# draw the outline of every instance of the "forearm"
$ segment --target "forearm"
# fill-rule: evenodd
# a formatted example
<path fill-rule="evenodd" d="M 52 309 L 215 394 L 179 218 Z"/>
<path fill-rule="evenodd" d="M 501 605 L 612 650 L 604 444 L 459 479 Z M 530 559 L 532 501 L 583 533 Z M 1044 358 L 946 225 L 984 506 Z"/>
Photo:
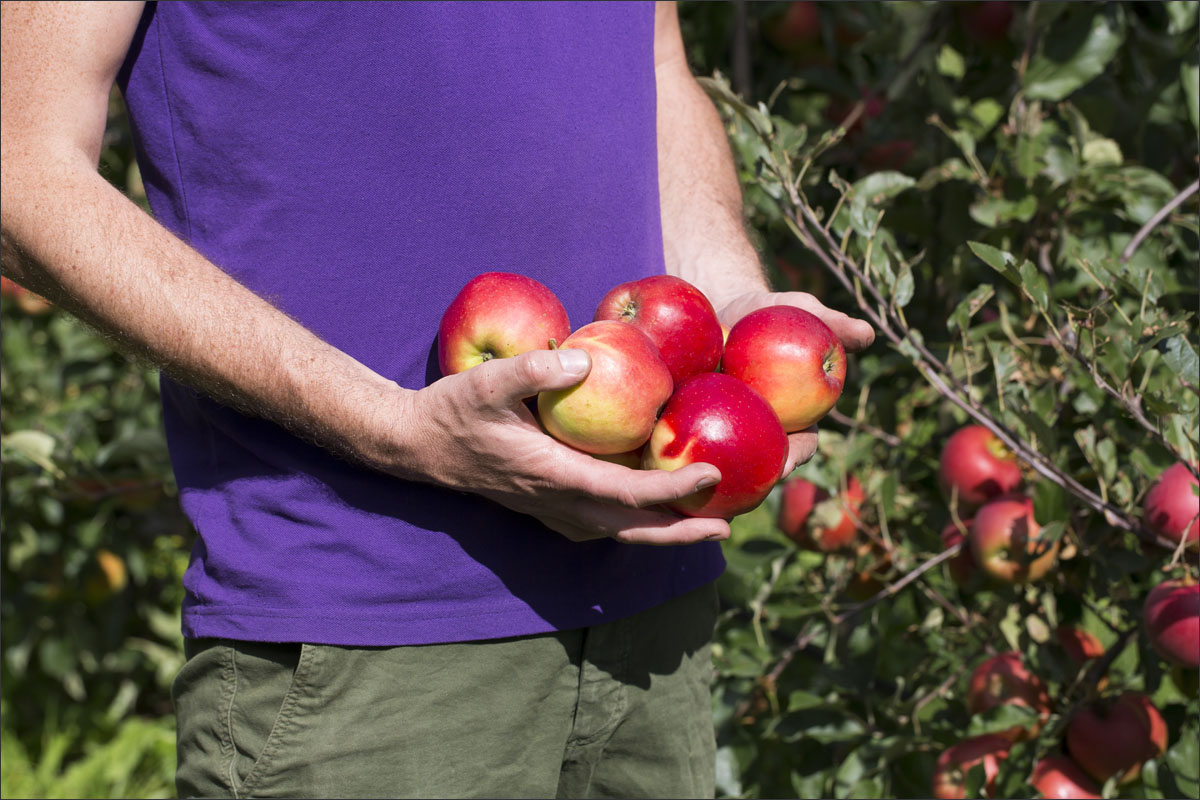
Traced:
<path fill-rule="evenodd" d="M 718 307 L 730 298 L 751 291 L 769 289 L 757 256 L 743 226 L 742 196 L 730 149 L 717 111 L 689 71 L 680 51 L 657 63 L 658 105 L 658 146 L 660 202 L 667 271 L 699 286 Z"/>
<path fill-rule="evenodd" d="M 371 465 L 396 462 L 398 420 L 387 418 L 405 405 L 409 393 L 321 340 L 237 282 L 167 231 L 101 178 L 83 153 L 55 153 L 48 147 L 43 152 L 6 160 L 3 179 L 2 246 L 3 271 L 100 330 L 131 356 L 149 359 L 183 381 L 242 410 L 272 419 L 322 446 Z"/>

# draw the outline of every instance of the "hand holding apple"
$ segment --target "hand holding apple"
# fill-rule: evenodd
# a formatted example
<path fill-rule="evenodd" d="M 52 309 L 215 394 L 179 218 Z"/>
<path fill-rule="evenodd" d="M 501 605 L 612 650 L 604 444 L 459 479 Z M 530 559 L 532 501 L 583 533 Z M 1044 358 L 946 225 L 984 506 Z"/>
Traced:
<path fill-rule="evenodd" d="M 403 406 L 380 411 L 397 420 L 396 436 L 377 466 L 392 475 L 479 494 L 511 509 L 535 517 L 551 529 L 575 541 L 607 537 L 623 542 L 663 545 L 685 544 L 729 535 L 728 523 L 719 519 L 685 519 L 651 507 L 685 497 L 718 483 L 722 475 L 710 464 L 691 464 L 673 472 L 636 470 L 599 460 L 547 437 L 522 401 L 541 392 L 565 389 L 578 384 L 588 373 L 592 363 L 586 350 L 566 349 L 557 351 L 537 350 L 510 358 L 492 359 L 464 372 L 440 380 L 419 391 L 404 394 Z"/>

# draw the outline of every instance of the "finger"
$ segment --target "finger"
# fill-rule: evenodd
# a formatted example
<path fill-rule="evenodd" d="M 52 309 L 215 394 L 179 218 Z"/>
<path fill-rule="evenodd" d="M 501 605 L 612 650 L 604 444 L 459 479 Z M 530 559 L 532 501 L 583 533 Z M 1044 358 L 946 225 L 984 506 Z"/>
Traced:
<path fill-rule="evenodd" d="M 798 466 L 810 460 L 817 450 L 818 440 L 817 427 L 814 425 L 804 430 L 788 435 L 789 451 L 783 474 L 784 478 L 788 475 Z"/>
<path fill-rule="evenodd" d="M 628 509 L 595 502 L 583 502 L 571 507 L 569 520 L 552 514 L 542 519 L 545 524 L 576 542 L 604 536 L 628 544 L 640 544 L 660 546 L 680 546 L 705 541 L 720 541 L 728 538 L 731 532 L 727 520 L 711 518 L 683 518 L 668 512 L 650 509 Z"/>
<path fill-rule="evenodd" d="M 476 397 L 478 406 L 500 409 L 512 407 L 521 401 L 542 391 L 564 389 L 581 382 L 591 369 L 590 357 L 586 351 L 577 349 L 531 351 L 511 358 L 495 359 L 483 363 L 450 379 L 465 381 Z"/>
<path fill-rule="evenodd" d="M 562 486 L 573 488 L 576 492 L 593 500 L 636 509 L 672 502 L 717 484 L 722 475 L 714 465 L 700 462 L 691 464 L 674 471 L 660 470 L 638 470 L 603 461 L 565 448 L 564 458 L 556 475 Z"/>

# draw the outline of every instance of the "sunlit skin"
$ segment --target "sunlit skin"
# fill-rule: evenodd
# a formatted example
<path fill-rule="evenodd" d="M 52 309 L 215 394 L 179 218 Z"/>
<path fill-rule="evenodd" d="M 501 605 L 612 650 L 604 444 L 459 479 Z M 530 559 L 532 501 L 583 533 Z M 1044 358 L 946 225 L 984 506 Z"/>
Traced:
<path fill-rule="evenodd" d="M 714 371 L 721 359 L 723 339 L 719 321 L 711 303 L 699 289 L 683 279 L 668 275 L 658 275 L 618 285 L 608 292 L 599 303 L 594 319 L 626 322 L 640 329 L 655 343 L 676 384 L 695 374 Z"/>
<path fill-rule="evenodd" d="M 538 349 L 549 349 L 551 340 L 560 343 L 570 335 L 570 323 L 564 307 L 550 289 L 534 279 L 511 273 L 490 272 L 479 275 L 468 282 L 449 305 L 440 322 L 438 336 L 438 361 L 443 376 L 457 374 L 493 358 L 507 358 Z"/>
<path fill-rule="evenodd" d="M 821 526 L 811 516 L 813 509 L 830 497 L 829 492 L 804 479 L 797 478 L 788 481 L 783 488 L 777 522 L 783 533 L 802 547 L 827 552 L 843 549 L 852 543 L 857 533 L 857 515 L 864 498 L 863 488 L 856 477 L 850 476 L 847 482 L 845 494 L 838 496 L 843 512 L 837 522 L 830 526 Z"/>
<path fill-rule="evenodd" d="M 967 705 L 971 714 L 981 714 L 998 706 L 1014 704 L 1026 706 L 1035 712 L 1039 719 L 1028 728 L 1017 726 L 1001 734 L 1006 738 L 1014 741 L 1034 735 L 1050 710 L 1049 697 L 1045 686 L 1040 679 L 1025 666 L 1019 653 L 1010 651 L 985 660 L 973 671 L 968 682 Z"/>
<path fill-rule="evenodd" d="M 791 306 L 772 306 L 749 313 L 735 324 L 729 334 L 721 364 L 722 371 L 743 381 L 765 397 L 779 417 L 786 431 L 790 433 L 805 429 L 819 421 L 835 404 L 842 391 L 846 374 L 846 356 L 842 343 L 829 327 L 813 314 Z"/>
<path fill-rule="evenodd" d="M 1032 500 L 1020 497 L 1002 497 L 985 504 L 976 514 L 971 525 L 968 540 L 976 563 L 990 576 L 1005 583 L 1026 583 L 1041 579 L 1054 566 L 1060 542 L 1049 542 L 1041 537 L 1041 528 L 1034 517 Z"/>
<path fill-rule="evenodd" d="M 1143 617 L 1144 629 L 1151 644 L 1160 655 L 1173 665 L 1193 670 L 1200 668 L 1200 584 L 1178 580 L 1168 580 L 1159 584 L 1150 592 L 1145 603 Z"/>
<path fill-rule="evenodd" d="M 1200 498 L 1194 491 L 1199 481 L 1184 464 L 1178 463 L 1165 470 L 1147 494 L 1144 503 L 1144 518 L 1148 526 L 1161 535 L 1177 541 L 1181 535 L 1186 535 L 1189 548 L 1195 549 L 1200 542 Z"/>
<path fill-rule="evenodd" d="M 1035 766 L 1031 783 L 1047 800 L 1101 800 L 1100 789 L 1082 769 L 1069 758 L 1061 755 L 1048 757 L 1038 762 Z"/>
<path fill-rule="evenodd" d="M 937 760 L 932 783 L 933 796 L 942 800 L 955 800 L 966 797 L 966 778 L 971 769 L 982 762 L 984 768 L 986 793 L 990 795 L 994 785 L 1000 762 L 1007 756 L 1012 744 L 1009 740 L 997 735 L 982 735 L 961 742 L 945 750 Z"/>
<path fill-rule="evenodd" d="M 625 453 L 641 447 L 650 436 L 659 410 L 671 395 L 673 384 L 668 370 L 651 340 L 635 327 L 614 321 L 600 321 L 585 325 L 562 342 L 561 348 L 586 350 L 591 358 L 591 370 L 584 381 L 567 389 L 541 392 L 538 397 L 538 415 L 547 432 L 560 441 L 588 453 L 601 455 Z"/>
<path fill-rule="evenodd" d="M 788 441 L 778 418 L 763 398 L 737 379 L 718 373 L 705 373 L 691 378 L 682 383 L 668 402 L 645 450 L 643 466 L 648 469 L 674 470 L 695 462 L 711 463 L 721 471 L 722 479 L 717 485 L 666 505 L 684 516 L 729 518 L 757 507 L 778 480 L 788 451 Z"/>
<path fill-rule="evenodd" d="M 1078 710 L 1067 725 L 1065 738 L 1067 749 L 1074 761 L 1100 784 L 1117 774 L 1119 783 L 1126 784 L 1136 779 L 1144 762 L 1165 752 L 1167 741 L 1167 729 L 1163 718 L 1146 696 L 1136 692 L 1126 692 L 1117 698 L 1098 701 Z"/>
<path fill-rule="evenodd" d="M 947 441 L 941 454 L 939 480 L 948 497 L 956 492 L 959 503 L 966 507 L 974 508 L 993 498 L 1012 491 L 1021 485 L 1022 478 L 1020 468 L 1015 457 L 991 431 L 980 425 L 970 425 L 956 431 Z"/>

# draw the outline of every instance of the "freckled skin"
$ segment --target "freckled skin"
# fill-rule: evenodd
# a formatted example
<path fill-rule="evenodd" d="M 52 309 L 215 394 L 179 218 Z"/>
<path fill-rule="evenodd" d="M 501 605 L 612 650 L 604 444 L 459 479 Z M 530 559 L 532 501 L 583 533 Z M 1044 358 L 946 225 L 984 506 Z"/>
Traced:
<path fill-rule="evenodd" d="M 804 430 L 819 421 L 835 404 L 842 391 L 846 373 L 846 357 L 842 343 L 829 327 L 812 313 L 790 306 L 774 306 L 756 310 L 742 318 L 730 331 L 721 363 L 722 372 L 740 379 L 767 398 L 788 433 Z"/>
<path fill-rule="evenodd" d="M 777 417 L 763 398 L 737 379 L 718 373 L 704 373 L 685 380 L 675 391 L 654 430 L 644 456 L 644 468 L 673 470 L 694 462 L 711 463 L 720 470 L 723 479 L 716 486 L 667 505 L 685 516 L 728 518 L 749 511 L 761 503 L 779 478 L 788 450 L 787 438 Z"/>
<path fill-rule="evenodd" d="M 721 327 L 711 303 L 699 289 L 681 278 L 667 275 L 660 275 L 621 284 L 609 291 L 600 302 L 594 319 L 622 321 L 639 328 L 655 343 L 676 384 L 695 374 L 714 371 L 721 359 L 723 340 Z"/>
<path fill-rule="evenodd" d="M 438 336 L 438 360 L 443 376 L 457 374 L 492 358 L 506 358 L 539 349 L 548 349 L 550 338 L 560 343 L 570 335 L 570 326 L 566 310 L 551 290 L 536 280 L 512 273 L 489 272 L 479 275 L 467 283 L 447 308 L 440 322 Z"/>
<path fill-rule="evenodd" d="M 641 447 L 650 436 L 659 410 L 671 395 L 673 384 L 668 370 L 651 341 L 638 328 L 614 321 L 588 323 L 559 344 L 562 349 L 582 349 L 589 353 L 592 365 L 588 376 L 579 384 L 564 390 L 541 392 L 538 397 L 538 415 L 547 432 L 560 441 L 594 455 L 625 454 Z"/>

